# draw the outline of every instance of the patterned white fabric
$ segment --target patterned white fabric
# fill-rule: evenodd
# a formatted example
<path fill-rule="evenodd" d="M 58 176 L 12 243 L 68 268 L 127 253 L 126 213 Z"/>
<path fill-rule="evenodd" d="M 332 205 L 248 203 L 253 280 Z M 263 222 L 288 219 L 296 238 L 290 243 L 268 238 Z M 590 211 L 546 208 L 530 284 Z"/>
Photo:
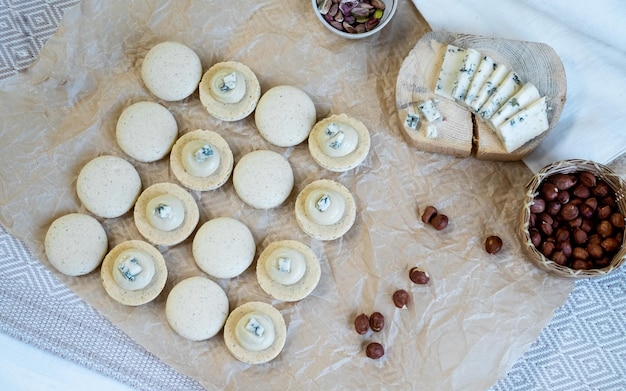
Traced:
<path fill-rule="evenodd" d="M 0 331 L 15 338 L 101 373 L 140 390 L 193 390 L 202 388 L 197 382 L 175 371 L 133 341 L 68 289 L 48 270 L 31 256 L 28 250 L 0 226 Z M 507 376 L 492 387 L 490 391 L 597 390 L 626 390 L 626 271 L 622 269 L 608 277 L 577 281 L 568 301 L 555 312 L 554 318 L 531 347 L 518 361 Z M 41 0 L 21 1 L 0 0 L 0 79 L 8 77 L 28 67 L 35 59 L 40 49 L 54 32 L 65 10 L 80 0 Z"/>

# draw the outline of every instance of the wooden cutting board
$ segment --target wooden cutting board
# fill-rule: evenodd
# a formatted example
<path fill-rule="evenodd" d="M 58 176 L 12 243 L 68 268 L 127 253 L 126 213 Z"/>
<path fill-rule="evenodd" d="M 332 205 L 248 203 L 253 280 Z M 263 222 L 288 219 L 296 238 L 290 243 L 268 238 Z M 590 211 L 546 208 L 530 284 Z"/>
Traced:
<path fill-rule="evenodd" d="M 556 52 L 548 45 L 541 43 L 501 39 L 465 34 L 436 31 L 426 33 L 417 43 L 405 59 L 400 69 L 396 86 L 396 107 L 406 140 L 420 150 L 466 157 L 472 156 L 482 160 L 516 161 L 523 158 L 540 144 L 558 121 L 565 105 L 567 84 L 564 67 Z M 495 133 L 480 117 L 475 115 L 467 108 L 453 101 L 433 94 L 446 48 L 449 43 L 462 48 L 473 48 L 493 58 L 496 62 L 505 64 L 519 75 L 523 82 L 532 82 L 543 96 L 547 97 L 549 129 L 513 152 L 508 153 Z M 409 113 L 417 113 L 417 106 L 430 99 L 438 99 L 438 108 L 443 118 L 436 123 L 438 138 L 426 138 L 424 129 L 427 121 L 421 121 L 417 129 L 412 129 L 405 123 Z"/>

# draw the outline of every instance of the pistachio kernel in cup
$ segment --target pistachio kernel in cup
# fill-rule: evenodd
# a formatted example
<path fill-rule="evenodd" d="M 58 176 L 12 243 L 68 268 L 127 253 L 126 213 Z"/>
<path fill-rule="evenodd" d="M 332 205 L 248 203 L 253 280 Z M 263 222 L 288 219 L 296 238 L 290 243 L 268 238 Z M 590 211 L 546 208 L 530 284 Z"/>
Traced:
<path fill-rule="evenodd" d="M 357 34 L 372 30 L 378 26 L 383 16 L 385 9 L 385 3 L 380 0 L 350 0 L 346 1 L 328 0 L 317 0 L 317 4 L 318 10 L 325 20 L 328 23 L 336 29 L 340 31 L 353 34 Z"/>

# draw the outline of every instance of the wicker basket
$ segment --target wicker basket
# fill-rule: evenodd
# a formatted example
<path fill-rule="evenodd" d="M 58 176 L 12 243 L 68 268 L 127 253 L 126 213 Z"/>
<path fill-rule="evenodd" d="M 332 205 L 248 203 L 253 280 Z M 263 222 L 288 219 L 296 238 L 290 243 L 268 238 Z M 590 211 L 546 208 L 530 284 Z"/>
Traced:
<path fill-rule="evenodd" d="M 559 276 L 573 278 L 582 278 L 604 276 L 616 269 L 626 261 L 626 246 L 622 245 L 607 267 L 600 269 L 578 270 L 565 266 L 560 265 L 545 257 L 531 242 L 529 231 L 530 207 L 534 198 L 538 193 L 539 186 L 549 176 L 560 173 L 566 174 L 581 171 L 588 171 L 593 173 L 599 178 L 605 181 L 616 193 L 616 203 L 620 212 L 626 216 L 626 188 L 623 180 L 614 172 L 606 166 L 590 161 L 573 159 L 555 162 L 545 167 L 532 177 L 526 186 L 527 191 L 524 200 L 520 215 L 521 224 L 519 230 L 523 245 L 531 261 L 540 268 Z"/>

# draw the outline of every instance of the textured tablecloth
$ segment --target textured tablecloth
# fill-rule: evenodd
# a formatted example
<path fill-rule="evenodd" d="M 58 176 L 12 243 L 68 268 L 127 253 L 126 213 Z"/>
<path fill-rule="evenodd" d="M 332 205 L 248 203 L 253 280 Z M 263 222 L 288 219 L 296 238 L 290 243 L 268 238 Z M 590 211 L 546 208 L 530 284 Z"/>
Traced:
<path fill-rule="evenodd" d="M 63 285 L 53 274 L 37 261 L 19 241 L 0 228 L 0 331 L 64 358 L 69 359 L 139 389 L 154 390 L 201 389 L 199 384 L 173 370 L 135 343 Z M 577 281 L 566 303 L 556 311 L 553 319 L 526 353 L 518 361 L 507 376 L 491 388 L 495 390 L 626 390 L 626 277 L 623 268 L 608 277 Z M 79 1 L 26 1 L 10 3 L 0 1 L 0 77 L 5 78 L 28 67 L 46 41 L 54 31 L 65 10 Z M 622 156 L 612 165 L 621 173 L 626 172 L 626 163 Z"/>

